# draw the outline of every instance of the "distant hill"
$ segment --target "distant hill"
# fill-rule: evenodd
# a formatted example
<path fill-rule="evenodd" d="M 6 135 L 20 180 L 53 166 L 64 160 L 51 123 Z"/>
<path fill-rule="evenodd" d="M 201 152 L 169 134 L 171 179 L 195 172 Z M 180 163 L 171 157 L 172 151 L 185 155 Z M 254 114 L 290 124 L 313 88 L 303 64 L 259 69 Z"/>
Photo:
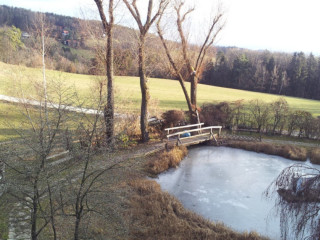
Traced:
<path fill-rule="evenodd" d="M 50 38 L 54 40 L 51 44 L 47 57 L 48 67 L 52 69 L 76 73 L 93 74 L 99 74 L 103 73 L 103 66 L 101 66 L 101 50 L 103 53 L 104 41 L 103 31 L 100 21 L 86 20 L 49 13 L 45 13 L 47 24 L 50 28 Z M 36 12 L 21 8 L 11 7 L 0 5 L 0 26 L 2 29 L 14 26 L 18 28 L 28 37 L 23 40 L 26 48 L 21 48 L 14 59 L 7 63 L 22 64 L 32 67 L 37 67 L 39 62 L 33 49 L 35 47 L 31 40 L 37 16 Z M 138 75 L 137 71 L 138 67 L 137 62 L 136 34 L 134 30 L 126 27 L 117 25 L 114 30 L 115 64 L 115 75 Z M 164 78 L 172 77 L 169 72 L 164 61 L 166 59 L 160 59 L 160 54 L 162 47 L 159 43 L 156 36 L 150 34 L 148 40 L 148 71 L 150 76 Z"/>
<path fill-rule="evenodd" d="M 212 47 L 205 67 L 202 71 L 200 82 L 211 85 L 291 96 L 314 99 L 320 99 L 320 59 L 312 55 L 307 56 L 303 53 L 296 53 L 292 54 L 266 51 L 256 51 L 234 47 Z M 85 20 L 49 13 L 45 13 L 50 31 L 50 47 L 47 52 L 46 61 L 47 67 L 51 69 L 75 73 L 90 74 L 104 74 L 105 39 L 100 21 Z M 15 64 L 21 64 L 31 67 L 41 67 L 41 58 L 36 50 L 37 46 L 33 38 L 34 23 L 38 13 L 25 9 L 0 5 L 0 61 Z M 122 26 L 115 26 L 114 34 L 115 75 L 128 76 L 138 76 L 137 53 L 137 34 L 135 30 Z M 156 35 L 149 34 L 147 41 L 147 51 L 146 62 L 147 72 L 150 77 L 173 79 L 175 78 L 169 65 L 161 43 Z M 9 51 L 8 41 L 3 40 L 12 25 L 20 29 L 24 35 L 22 39 L 24 46 L 19 46 L 18 51 Z M 167 41 L 175 53 L 173 58 L 181 59 L 178 43 Z M 191 45 L 189 54 L 195 56 L 198 46 Z M 180 68 L 184 69 L 183 61 L 180 61 Z"/>

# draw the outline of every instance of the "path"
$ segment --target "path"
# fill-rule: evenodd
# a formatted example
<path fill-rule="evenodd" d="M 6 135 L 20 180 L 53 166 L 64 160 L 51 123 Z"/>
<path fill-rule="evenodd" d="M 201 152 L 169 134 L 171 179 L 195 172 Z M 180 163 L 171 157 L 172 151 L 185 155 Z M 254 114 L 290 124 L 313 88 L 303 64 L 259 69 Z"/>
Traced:
<path fill-rule="evenodd" d="M 89 114 L 94 114 L 92 115 L 98 114 L 103 115 L 103 113 L 104 112 L 93 109 L 78 107 L 71 106 L 65 105 L 61 105 L 54 103 L 49 102 L 48 105 L 49 108 L 53 108 L 57 109 L 58 108 L 63 109 L 74 112 Z M 44 104 L 36 100 L 22 99 L 20 98 L 3 95 L 0 94 L 0 101 L 5 101 L 13 103 L 22 103 L 29 104 L 35 106 L 40 106 Z M 124 114 L 115 113 L 115 116 L 118 117 L 125 117 L 128 115 Z"/>

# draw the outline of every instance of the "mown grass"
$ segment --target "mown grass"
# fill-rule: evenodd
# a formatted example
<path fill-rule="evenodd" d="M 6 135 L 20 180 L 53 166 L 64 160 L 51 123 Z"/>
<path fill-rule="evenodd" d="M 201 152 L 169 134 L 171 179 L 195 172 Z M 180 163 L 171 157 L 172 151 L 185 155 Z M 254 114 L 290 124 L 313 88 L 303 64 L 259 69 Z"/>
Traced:
<path fill-rule="evenodd" d="M 22 113 L 18 111 L 15 104 L 0 102 L 0 141 L 2 141 L 12 139 L 19 137 L 19 133 L 15 130 L 16 126 L 19 126 L 19 131 L 22 132 L 26 131 L 27 129 L 22 129 L 20 123 L 24 117 Z"/>
<path fill-rule="evenodd" d="M 24 93 L 33 94 L 31 90 L 29 91 L 30 82 L 38 81 L 42 80 L 41 74 L 41 69 L 36 69 L 0 63 L 0 94 L 15 96 L 16 88 L 24 89 Z M 188 110 L 185 101 L 184 96 L 178 81 L 163 79 L 150 78 L 149 82 L 151 98 L 159 100 L 159 106 L 160 110 L 179 109 Z M 206 102 L 234 101 L 242 99 L 247 101 L 253 99 L 261 99 L 267 102 L 272 102 L 280 97 L 277 95 L 268 94 L 239 90 L 198 84 L 198 104 L 200 105 Z M 141 96 L 140 92 L 139 79 L 136 77 L 115 77 L 116 99 L 116 104 L 125 100 L 128 102 L 127 109 L 139 111 L 140 107 Z M 80 97 L 84 102 L 91 94 L 92 89 L 96 87 L 99 81 L 98 77 L 76 74 L 64 73 L 47 69 L 48 81 L 58 78 L 62 79 L 65 84 L 69 86 L 74 86 L 78 92 Z M 291 108 L 303 110 L 311 112 L 315 116 L 320 116 L 320 101 L 289 97 L 285 97 Z M 189 83 L 186 83 L 188 90 L 190 86 Z"/>

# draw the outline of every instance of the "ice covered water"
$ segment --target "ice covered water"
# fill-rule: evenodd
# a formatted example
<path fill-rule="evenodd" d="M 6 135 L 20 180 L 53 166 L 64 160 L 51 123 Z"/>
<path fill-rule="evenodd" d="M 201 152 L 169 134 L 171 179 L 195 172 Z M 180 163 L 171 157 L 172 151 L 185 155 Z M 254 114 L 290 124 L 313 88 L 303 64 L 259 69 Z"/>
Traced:
<path fill-rule="evenodd" d="M 296 162 L 279 157 L 224 147 L 202 147 L 190 149 L 189 154 L 182 162 L 179 168 L 170 170 L 160 175 L 157 180 L 163 189 L 176 196 L 183 204 L 187 208 L 194 211 L 207 218 L 216 221 L 220 221 L 238 231 L 256 231 L 273 239 L 280 239 L 280 221 L 273 209 L 274 201 L 266 200 L 262 195 L 271 182 L 275 179 L 284 168 L 296 163 Z"/>

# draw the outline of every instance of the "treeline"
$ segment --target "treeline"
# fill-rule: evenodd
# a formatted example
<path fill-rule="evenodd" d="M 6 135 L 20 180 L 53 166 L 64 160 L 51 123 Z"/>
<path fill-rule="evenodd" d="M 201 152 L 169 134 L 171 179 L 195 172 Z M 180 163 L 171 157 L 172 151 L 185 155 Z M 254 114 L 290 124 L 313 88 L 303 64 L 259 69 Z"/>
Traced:
<path fill-rule="evenodd" d="M 227 48 L 219 51 L 215 61 L 209 64 L 203 74 L 202 83 L 218 86 L 240 89 L 284 95 L 312 99 L 320 99 L 320 60 L 312 54 L 306 56 L 303 52 L 291 54 L 285 53 L 271 53 L 267 51 L 254 51 L 232 48 Z"/>
<path fill-rule="evenodd" d="M 310 112 L 299 110 L 292 110 L 284 98 L 279 98 L 278 100 L 268 103 L 258 99 L 252 100 L 248 102 L 241 100 L 229 103 L 225 102 L 222 102 L 218 104 L 204 104 L 201 108 L 200 117 L 202 122 L 209 126 L 216 125 L 220 125 L 228 129 L 237 130 L 247 130 L 274 135 L 283 135 L 294 136 L 312 139 L 320 139 L 320 118 L 314 118 Z"/>

